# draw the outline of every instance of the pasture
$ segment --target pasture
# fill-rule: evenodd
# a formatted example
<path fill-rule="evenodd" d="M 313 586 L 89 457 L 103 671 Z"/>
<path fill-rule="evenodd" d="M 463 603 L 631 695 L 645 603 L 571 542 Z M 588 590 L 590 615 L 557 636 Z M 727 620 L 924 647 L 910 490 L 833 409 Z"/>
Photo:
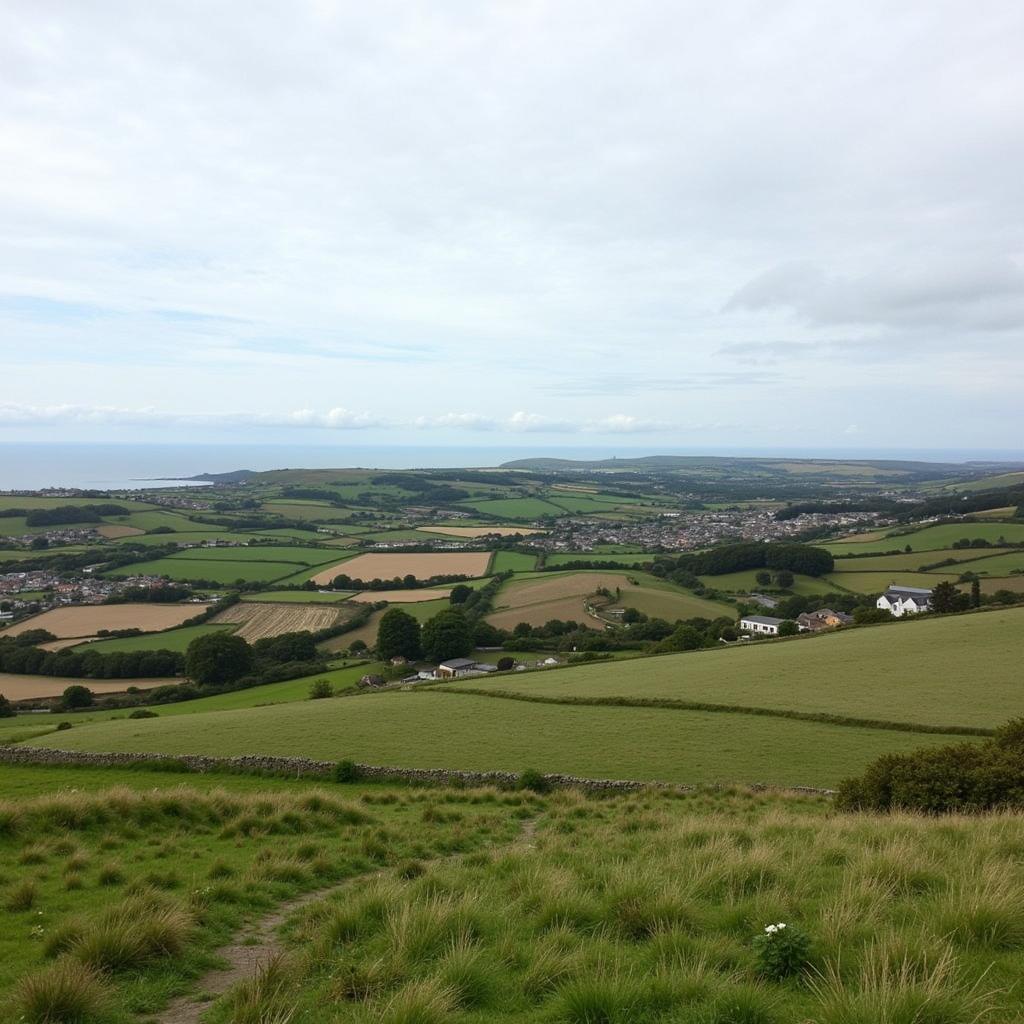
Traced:
<path fill-rule="evenodd" d="M 496 518 L 526 521 L 530 521 L 546 517 L 563 516 L 567 514 L 564 508 L 542 499 L 528 497 L 524 498 L 510 498 L 461 502 L 462 506 Z"/>
<path fill-rule="evenodd" d="M 271 583 L 296 574 L 296 563 L 248 560 L 182 558 L 177 555 L 128 565 L 104 573 L 114 577 L 141 575 L 164 576 L 174 580 L 188 581 L 209 580 L 216 584 L 228 585 L 238 581 Z M 308 575 L 308 566 L 301 571 L 303 576 Z"/>
<path fill-rule="evenodd" d="M 491 557 L 490 552 L 430 552 L 426 553 L 378 553 L 360 554 L 348 560 L 338 563 L 311 576 L 312 581 L 319 585 L 329 584 L 340 572 L 354 579 L 370 580 L 377 579 L 386 580 L 403 577 L 410 574 L 421 580 L 441 575 L 464 575 L 470 577 L 479 577 L 486 574 Z"/>
<path fill-rule="evenodd" d="M 843 540 L 817 544 L 835 554 L 898 551 L 903 551 L 908 545 L 913 552 L 939 551 L 950 547 L 953 542 L 966 538 L 983 538 L 996 545 L 1002 539 L 1015 543 L 1024 541 L 1024 523 L 987 523 L 974 521 L 927 526 L 909 533 L 891 534 L 879 537 L 875 534 L 856 536 Z"/>
<path fill-rule="evenodd" d="M 699 577 L 706 587 L 729 593 L 754 593 L 772 589 L 775 584 L 770 584 L 766 587 L 757 583 L 756 576 L 758 570 L 753 569 L 718 575 L 706 575 Z M 792 593 L 806 596 L 824 594 L 831 591 L 845 589 L 841 584 L 830 582 L 826 578 L 795 574 L 791 589 Z"/>
<path fill-rule="evenodd" d="M 197 524 L 181 514 L 175 512 L 162 510 L 151 510 L 130 513 L 126 516 L 114 516 L 104 518 L 107 523 L 129 526 L 147 532 L 160 528 L 167 528 L 174 532 L 191 532 L 222 533 L 225 529 L 207 524 Z"/>
<path fill-rule="evenodd" d="M 211 621 L 216 624 L 237 624 L 236 634 L 251 643 L 263 638 L 277 636 L 287 632 L 309 631 L 313 632 L 338 625 L 348 620 L 353 612 L 350 606 L 341 605 L 284 603 L 280 604 L 250 602 L 244 603 L 240 602 L 219 613 Z"/>
<path fill-rule="evenodd" d="M 545 566 L 559 566 L 578 561 L 611 562 L 623 566 L 634 566 L 652 562 L 656 556 L 650 553 L 634 552 L 619 553 L 591 551 L 592 552 L 564 552 L 548 554 L 545 559 Z"/>
<path fill-rule="evenodd" d="M 182 551 L 173 556 L 176 559 L 212 561 L 293 563 L 298 566 L 307 565 L 311 566 L 320 564 L 337 558 L 337 554 L 327 549 L 307 546 L 295 546 L 264 543 L 255 545 L 242 546 L 195 548 Z"/>
<path fill-rule="evenodd" d="M 418 531 L 430 534 L 439 534 L 459 538 L 476 538 L 486 536 L 513 536 L 518 535 L 527 536 L 545 532 L 541 530 L 523 527 L 507 526 L 439 526 L 418 527 Z"/>
<path fill-rule="evenodd" d="M 846 572 L 835 572 L 821 578 L 828 583 L 826 590 L 835 588 L 870 597 L 875 597 L 885 591 L 891 583 L 901 586 L 919 587 L 929 589 L 943 581 L 956 582 L 961 570 L 957 567 L 943 571 L 923 573 L 906 571 Z"/>
<path fill-rule="evenodd" d="M 495 574 L 505 572 L 530 572 L 536 567 L 537 555 L 511 551 L 500 550 L 495 553 L 493 562 L 491 566 L 491 572 Z"/>
<path fill-rule="evenodd" d="M 519 770 L 525 765 L 583 776 L 698 783 L 733 782 L 828 786 L 857 771 L 880 754 L 951 742 L 949 736 L 839 726 L 749 715 L 636 708 L 547 705 L 457 693 L 429 688 L 320 701 L 303 701 L 266 708 L 202 713 L 168 719 L 96 721 L 47 737 L 45 744 L 63 749 L 126 752 L 237 754 L 293 754 L 334 760 L 347 757 L 367 763 L 413 767 Z M 633 677 L 647 662 L 610 665 L 619 674 Z M 550 671 L 552 678 L 583 670 L 575 668 Z"/>
<path fill-rule="evenodd" d="M 265 602 L 309 604 L 338 604 L 354 596 L 354 592 L 334 591 L 324 593 L 316 591 L 298 590 L 283 590 L 279 591 L 267 591 L 243 594 L 240 599 L 245 602 Z"/>
<path fill-rule="evenodd" d="M 353 595 L 352 600 L 358 603 L 374 603 L 378 601 L 385 601 L 392 603 L 412 604 L 436 601 L 440 599 L 448 600 L 451 592 L 450 588 L 421 588 L 419 589 L 366 591 Z"/>
<path fill-rule="evenodd" d="M 203 612 L 207 605 L 196 603 L 187 604 L 140 602 L 136 603 L 72 606 L 53 609 L 24 620 L 0 632 L 0 636 L 16 636 L 29 630 L 45 629 L 58 638 L 94 636 L 100 629 L 114 630 L 136 628 L 148 631 L 158 631 L 172 628 Z"/>
<path fill-rule="evenodd" d="M 628 671 L 607 662 L 542 673 L 520 674 L 444 685 L 508 691 L 541 697 L 667 699 L 828 714 L 938 726 L 994 727 L 1013 716 L 1024 715 L 1024 692 L 1020 685 L 1019 667 L 1024 656 L 1024 607 L 940 618 L 926 618 L 785 640 L 754 642 L 733 647 L 650 658 L 631 664 Z"/>
<path fill-rule="evenodd" d="M 168 630 L 164 632 L 145 634 L 140 636 L 90 640 L 80 645 L 81 650 L 89 650 L 104 654 L 121 651 L 168 650 L 184 653 L 193 639 L 213 633 L 222 632 L 233 627 L 208 623 Z"/>

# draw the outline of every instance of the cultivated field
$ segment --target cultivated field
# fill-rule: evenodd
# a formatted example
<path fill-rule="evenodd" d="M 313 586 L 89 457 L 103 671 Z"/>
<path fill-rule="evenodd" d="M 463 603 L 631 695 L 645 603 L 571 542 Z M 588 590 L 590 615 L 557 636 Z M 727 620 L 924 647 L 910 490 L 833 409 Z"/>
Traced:
<path fill-rule="evenodd" d="M 213 623 L 233 623 L 239 625 L 235 633 L 251 643 L 262 638 L 298 631 L 315 631 L 332 627 L 348 620 L 352 615 L 349 607 L 318 604 L 301 605 L 294 603 L 271 604 L 271 603 L 237 603 L 214 617 Z"/>
<path fill-rule="evenodd" d="M 355 592 L 335 591 L 324 593 L 316 591 L 296 590 L 298 591 L 281 590 L 242 594 L 241 600 L 248 602 L 266 602 L 312 604 L 338 604 L 353 596 Z"/>
<path fill-rule="evenodd" d="M 385 580 L 403 577 L 410 574 L 419 579 L 426 579 L 440 575 L 464 575 L 470 577 L 479 577 L 485 575 L 492 555 L 487 552 L 438 552 L 434 553 L 382 553 L 362 554 L 321 571 L 311 577 L 315 584 L 329 584 L 338 574 L 343 573 L 354 579 L 372 580 L 377 579 Z"/>
<path fill-rule="evenodd" d="M 0 673 L 0 693 L 10 700 L 26 700 L 60 696 L 67 687 L 74 685 L 85 685 L 96 694 L 122 693 L 130 686 L 144 689 L 177 682 L 177 679 L 157 678 L 100 680 L 5 673 Z M 13 724 L 24 726 L 41 724 L 37 718 L 20 717 Z"/>
<path fill-rule="evenodd" d="M 422 532 L 437 534 L 456 537 L 473 538 L 491 535 L 506 536 L 521 535 L 526 536 L 545 532 L 541 530 L 523 527 L 494 526 L 482 527 L 435 526 L 417 528 Z"/>
<path fill-rule="evenodd" d="M 948 548 L 953 542 L 966 538 L 984 538 L 994 545 L 1002 538 L 1014 543 L 1024 541 L 1024 523 L 992 523 L 964 522 L 928 526 L 909 533 L 892 536 L 880 536 L 876 533 L 856 536 L 844 541 L 825 542 L 818 545 L 836 553 L 903 551 L 908 544 L 913 552 L 937 551 Z"/>
<path fill-rule="evenodd" d="M 386 601 L 392 603 L 421 603 L 449 598 L 451 589 L 422 588 L 420 589 L 367 591 L 356 594 L 351 599 L 356 602 L 367 603 L 374 603 L 378 601 Z"/>
<path fill-rule="evenodd" d="M 141 636 L 90 640 L 82 645 L 82 650 L 86 649 L 104 654 L 121 651 L 169 650 L 184 653 L 193 639 L 213 633 L 233 630 L 230 624 L 206 624 L 178 628 L 159 633 L 146 634 Z M 80 643 L 80 641 L 56 641 L 67 645 Z"/>
<path fill-rule="evenodd" d="M 144 534 L 144 530 L 140 528 L 126 525 L 100 524 L 95 527 L 97 533 L 108 539 L 117 539 L 126 537 L 139 536 Z"/>
<path fill-rule="evenodd" d="M 231 584 L 238 581 L 271 583 L 296 574 L 297 563 L 250 560 L 205 560 L 194 557 L 183 558 L 178 555 L 129 565 L 111 571 L 105 575 L 117 577 L 122 576 L 142 575 L 165 576 L 175 580 L 209 580 L 219 584 Z"/>
<path fill-rule="evenodd" d="M 0 636 L 16 636 L 29 630 L 45 629 L 58 638 L 93 636 L 101 629 L 111 630 L 137 628 L 147 631 L 158 631 L 171 628 L 203 612 L 207 606 L 203 604 L 146 603 L 77 606 L 54 609 L 24 620 L 0 632 Z"/>

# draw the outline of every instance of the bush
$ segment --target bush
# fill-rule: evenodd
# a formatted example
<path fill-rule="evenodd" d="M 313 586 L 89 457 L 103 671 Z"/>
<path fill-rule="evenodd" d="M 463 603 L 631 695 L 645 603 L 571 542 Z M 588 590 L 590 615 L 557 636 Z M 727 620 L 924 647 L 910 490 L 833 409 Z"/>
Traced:
<path fill-rule="evenodd" d="M 72 728 L 72 723 L 68 721 L 62 721 L 56 725 L 56 731 L 64 731 Z"/>
<path fill-rule="evenodd" d="M 0 694 L 0 718 L 16 717 L 16 712 L 9 699 L 2 694 Z"/>
<path fill-rule="evenodd" d="M 133 719 L 150 719 L 159 717 L 156 712 L 143 708 L 139 708 L 129 713 L 128 718 Z"/>
<path fill-rule="evenodd" d="M 769 979 L 778 981 L 801 973 L 808 964 L 810 949 L 810 938 L 797 927 L 780 922 L 766 926 L 762 934 L 755 938 L 754 945 L 758 963 L 758 970 L 761 975 Z"/>
<path fill-rule="evenodd" d="M 59 706 L 64 710 L 78 709 L 92 706 L 94 702 L 94 694 L 84 685 L 76 684 L 67 687 L 63 692 Z"/>
<path fill-rule="evenodd" d="M 311 684 L 309 694 L 309 699 L 321 699 L 333 697 L 334 693 L 333 687 L 330 681 L 324 677 L 316 680 Z"/>
<path fill-rule="evenodd" d="M 545 793 L 549 792 L 551 788 L 551 784 L 542 773 L 535 769 L 526 769 L 520 773 L 517 782 L 517 788 L 539 793 Z"/>
<path fill-rule="evenodd" d="M 254 666 L 254 656 L 252 648 L 242 637 L 225 633 L 215 633 L 193 639 L 186 650 L 185 671 L 190 678 L 201 685 L 216 685 L 234 682 L 251 672 Z"/>
<path fill-rule="evenodd" d="M 352 783 L 362 779 L 362 771 L 354 761 L 346 759 L 338 762 L 334 767 L 332 776 L 334 781 L 338 783 Z"/>

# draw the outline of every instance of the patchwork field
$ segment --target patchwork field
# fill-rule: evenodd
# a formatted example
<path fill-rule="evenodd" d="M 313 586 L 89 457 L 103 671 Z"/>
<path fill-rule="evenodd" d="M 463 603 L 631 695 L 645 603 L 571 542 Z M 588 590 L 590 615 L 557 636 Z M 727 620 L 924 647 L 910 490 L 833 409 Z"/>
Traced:
<path fill-rule="evenodd" d="M 5 673 L 0 673 L 0 693 L 10 700 L 27 700 L 60 696 L 67 687 L 74 685 L 85 685 L 96 694 L 123 693 L 130 686 L 145 689 L 181 681 L 176 679 L 160 678 L 99 680 Z M 11 724 L 22 726 L 37 724 L 36 716 L 19 716 L 17 720 L 11 720 Z"/>
<path fill-rule="evenodd" d="M 76 606 L 54 609 L 22 621 L 0 632 L 0 636 L 16 636 L 29 630 L 44 629 L 59 638 L 93 636 L 101 629 L 111 630 L 137 628 L 147 631 L 158 631 L 172 628 L 203 612 L 207 606 L 199 603 L 181 604 L 145 603 Z"/>
<path fill-rule="evenodd" d="M 92 640 L 82 645 L 82 650 L 87 649 L 105 654 L 120 651 L 170 650 L 184 653 L 191 641 L 201 636 L 233 629 L 228 623 L 219 625 L 208 623 L 178 628 L 159 633 L 147 634 L 141 636 Z M 56 641 L 67 645 L 71 641 Z"/>
<path fill-rule="evenodd" d="M 852 572 L 836 572 L 821 578 L 828 584 L 826 591 L 832 587 L 871 597 L 875 597 L 884 592 L 893 582 L 898 585 L 925 588 L 931 588 L 941 581 L 957 582 L 959 571 L 921 573 L 906 571 Z"/>
<path fill-rule="evenodd" d="M 495 526 L 481 527 L 438 526 L 418 527 L 420 532 L 445 535 L 455 537 L 474 538 L 491 535 L 504 536 L 522 535 L 526 536 L 545 532 L 541 530 L 522 527 Z"/>
<path fill-rule="evenodd" d="M 545 517 L 566 515 L 565 510 L 557 505 L 539 498 L 508 498 L 503 499 L 462 502 L 464 507 L 473 509 L 481 513 L 503 519 L 522 520 L 532 520 Z"/>
<path fill-rule="evenodd" d="M 491 569 L 492 573 L 510 572 L 528 572 L 533 570 L 536 566 L 537 559 L 536 555 L 514 551 L 508 551 L 500 550 L 495 553 Z"/>
<path fill-rule="evenodd" d="M 171 579 L 184 581 L 207 580 L 221 584 L 231 584 L 237 582 L 274 582 L 296 574 L 297 563 L 248 560 L 202 559 L 197 557 L 183 558 L 178 555 L 129 565 L 113 570 L 105 574 L 113 577 L 140 575 L 166 576 Z M 304 574 L 308 572 L 308 567 L 301 570 Z"/>
<path fill-rule="evenodd" d="M 215 616 L 212 622 L 216 624 L 230 623 L 239 625 L 235 633 L 251 643 L 262 638 L 298 631 L 316 631 L 332 627 L 346 621 L 352 616 L 351 607 L 320 604 L 301 605 L 294 603 L 273 604 L 269 603 L 244 603 L 240 602 Z"/>
<path fill-rule="evenodd" d="M 491 557 L 489 552 L 434 552 L 428 553 L 382 553 L 360 554 L 342 563 L 335 564 L 313 575 L 310 579 L 317 584 L 329 584 L 340 572 L 354 579 L 370 580 L 377 579 L 386 580 L 403 577 L 410 574 L 419 579 L 426 579 L 440 575 L 464 575 L 470 577 L 478 577 L 486 574 Z"/>
<path fill-rule="evenodd" d="M 354 592 L 334 591 L 323 593 L 316 591 L 299 590 L 293 591 L 285 590 L 242 594 L 241 600 L 247 602 L 266 602 L 312 604 L 338 604 L 354 596 Z"/>
<path fill-rule="evenodd" d="M 1024 541 L 1024 523 L 993 523 L 963 522 L 928 526 L 910 533 L 893 536 L 880 536 L 876 533 L 852 537 L 846 540 L 818 544 L 834 553 L 902 551 L 908 544 L 913 552 L 936 551 L 949 548 L 953 542 L 966 538 L 983 538 L 996 545 L 1001 538 L 1014 543 Z"/>
<path fill-rule="evenodd" d="M 553 553 L 546 556 L 545 564 L 549 566 L 558 566 L 573 562 L 588 561 L 611 562 L 625 566 L 631 566 L 651 562 L 656 556 L 649 553 L 623 553 L 601 552 L 591 551 L 593 552 L 579 552 Z"/>
<path fill-rule="evenodd" d="M 771 585 L 766 588 L 756 582 L 757 570 L 744 570 L 732 573 L 717 575 L 706 575 L 699 577 L 706 587 L 729 593 L 755 593 L 771 589 Z M 805 595 L 814 595 L 825 594 L 836 589 L 846 589 L 838 582 L 834 583 L 824 578 L 796 574 L 791 590 L 794 594 Z"/>
<path fill-rule="evenodd" d="M 115 539 L 143 535 L 145 531 L 140 528 L 126 525 L 100 524 L 95 527 L 97 533 L 108 539 Z"/>

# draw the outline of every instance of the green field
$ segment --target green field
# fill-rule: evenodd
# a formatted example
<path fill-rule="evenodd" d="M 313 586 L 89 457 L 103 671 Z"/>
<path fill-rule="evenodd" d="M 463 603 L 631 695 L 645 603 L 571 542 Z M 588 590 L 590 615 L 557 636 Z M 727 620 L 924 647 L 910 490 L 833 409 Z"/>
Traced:
<path fill-rule="evenodd" d="M 281 580 L 294 574 L 299 575 L 300 580 L 308 578 L 312 570 L 305 568 L 302 574 L 296 574 L 296 564 L 255 561 L 224 561 L 183 558 L 177 555 L 140 563 L 134 563 L 111 571 L 106 575 L 115 576 L 152 575 L 185 581 L 194 580 L 210 580 L 220 584 L 230 584 L 240 580 L 247 582 L 269 582 Z"/>
<path fill-rule="evenodd" d="M 286 590 L 282 591 L 268 591 L 242 595 L 241 601 L 256 602 L 315 604 L 335 604 L 343 602 L 353 595 L 356 591 L 334 591 L 327 593 L 303 590 L 293 591 Z"/>
<path fill-rule="evenodd" d="M 174 512 L 159 510 L 134 512 L 126 516 L 115 516 L 105 517 L 104 521 L 113 524 L 131 526 L 148 532 L 159 527 L 168 527 L 174 532 L 190 532 L 223 533 L 224 529 L 206 524 L 198 524 L 190 520 L 183 515 Z"/>
<path fill-rule="evenodd" d="M 1015 543 L 1024 541 L 1024 523 L 982 523 L 971 521 L 965 522 L 928 526 L 911 533 L 880 537 L 870 534 L 873 539 L 840 541 L 817 544 L 835 554 L 900 551 L 909 545 L 913 552 L 938 551 L 948 548 L 956 541 L 966 538 L 983 538 L 994 544 L 1003 539 Z"/>
<path fill-rule="evenodd" d="M 246 541 L 259 535 L 248 533 L 226 533 L 223 528 L 211 527 L 200 531 L 176 531 L 173 535 L 165 534 L 156 534 L 134 535 L 116 539 L 112 542 L 120 546 L 141 544 L 147 546 L 157 546 L 169 544 L 200 544 L 207 541 L 223 540 L 228 536 L 239 541 Z"/>
<path fill-rule="evenodd" d="M 65 506 L 103 503 L 104 504 L 116 504 L 131 511 L 139 511 L 154 508 L 150 503 L 123 499 L 102 499 L 59 497 L 45 497 L 10 495 L 0 495 L 0 510 L 17 509 L 33 510 L 42 509 L 50 509 Z"/>
<path fill-rule="evenodd" d="M 892 582 L 898 585 L 925 588 L 931 588 L 943 581 L 955 582 L 962 570 L 955 566 L 955 571 L 950 570 L 922 573 L 907 571 L 851 572 L 836 572 L 822 578 L 829 583 L 829 589 L 836 588 L 873 597 L 883 593 Z"/>
<path fill-rule="evenodd" d="M 766 587 L 756 582 L 756 570 L 745 570 L 732 573 L 717 575 L 704 575 L 699 578 L 707 587 L 727 592 L 740 593 L 759 592 L 772 589 L 775 584 L 770 584 Z M 795 594 L 811 596 L 812 595 L 826 594 L 836 589 L 836 585 L 828 581 L 827 577 L 814 577 L 796 574 L 790 590 Z"/>
<path fill-rule="evenodd" d="M 629 665 L 628 673 L 615 665 L 599 664 L 536 674 L 522 674 L 448 685 L 513 691 L 543 696 L 663 698 L 790 710 L 940 726 L 993 727 L 1016 715 L 1024 715 L 1024 690 L 1021 686 L 1019 667 L 1024 656 L 1024 607 L 852 629 L 825 635 L 646 659 Z"/>
<path fill-rule="evenodd" d="M 996 577 L 1007 575 L 1015 571 L 1019 573 L 1024 570 L 1024 551 L 1018 550 L 999 554 L 989 557 L 980 557 L 974 560 L 961 563 L 956 568 L 958 572 L 969 572 Z M 984 556 L 985 552 L 975 552 L 982 556 Z"/>
<path fill-rule="evenodd" d="M 509 498 L 503 499 L 462 502 L 462 507 L 471 508 L 486 515 L 517 521 L 530 521 L 547 516 L 561 516 L 567 514 L 564 509 L 545 500 L 536 498 Z"/>
<path fill-rule="evenodd" d="M 126 720 L 92 723 L 46 737 L 46 745 L 64 749 L 232 755 L 245 753 L 292 754 L 335 760 L 347 757 L 369 763 L 412 767 L 520 770 L 524 765 L 585 776 L 702 783 L 731 781 L 799 785 L 832 785 L 883 753 L 949 742 L 949 736 L 842 727 L 746 715 L 628 708 L 553 706 L 427 690 L 285 704 L 281 706 L 134 721 Z M 604 666 L 622 677 L 633 678 L 652 661 Z M 589 667 L 551 671 L 551 677 L 595 670 Z"/>
<path fill-rule="evenodd" d="M 916 571 L 923 565 L 933 565 L 938 562 L 951 559 L 961 562 L 971 562 L 983 556 L 1000 554 L 1002 550 L 978 549 L 973 550 L 957 549 L 944 549 L 932 551 L 895 554 L 853 558 L 835 558 L 835 572 L 840 573 L 851 572 L 856 573 L 880 571 Z M 959 567 L 949 566 L 935 571 L 943 572 L 960 571 Z"/>
<path fill-rule="evenodd" d="M 625 566 L 630 566 L 644 564 L 652 561 L 656 556 L 650 553 L 620 553 L 600 551 L 574 553 L 570 552 L 548 554 L 545 560 L 546 566 L 559 566 L 578 561 L 586 561 L 609 562 Z"/>
<path fill-rule="evenodd" d="M 216 625 L 203 624 L 133 637 L 127 637 L 99 640 L 80 645 L 75 649 L 81 651 L 86 649 L 104 654 L 119 651 L 134 651 L 167 650 L 184 652 L 192 640 L 208 634 L 232 630 L 234 626 L 227 624 Z"/>
<path fill-rule="evenodd" d="M 531 571 L 536 567 L 537 555 L 501 550 L 496 552 L 491 564 L 491 571 L 495 574 L 508 571 L 516 572 Z"/>
<path fill-rule="evenodd" d="M 329 549 L 304 546 L 296 546 L 264 544 L 263 545 L 188 549 L 171 557 L 175 559 L 235 562 L 261 562 L 290 563 L 312 566 L 338 560 L 337 552 Z"/>

